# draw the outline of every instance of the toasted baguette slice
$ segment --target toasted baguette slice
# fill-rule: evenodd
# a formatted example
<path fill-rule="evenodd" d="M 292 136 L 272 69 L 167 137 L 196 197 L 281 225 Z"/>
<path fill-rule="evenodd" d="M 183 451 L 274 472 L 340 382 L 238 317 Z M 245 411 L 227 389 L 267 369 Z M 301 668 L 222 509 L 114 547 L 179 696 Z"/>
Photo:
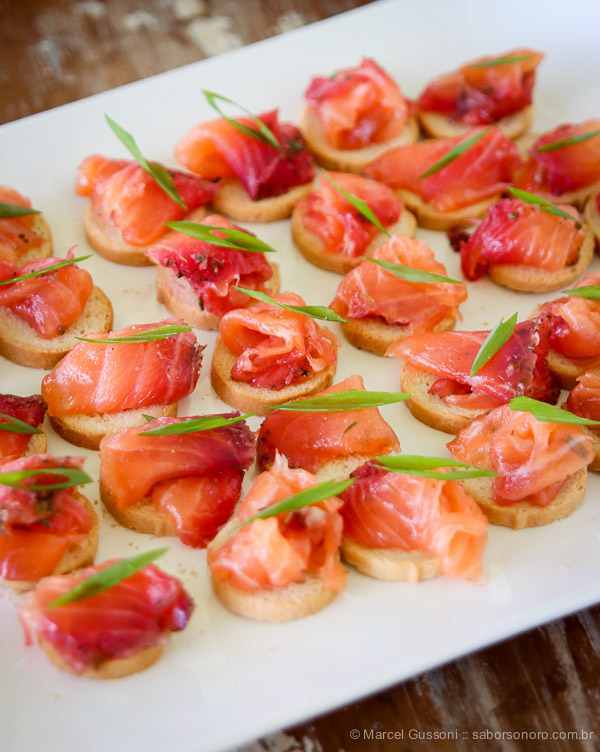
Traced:
<path fill-rule="evenodd" d="M 33 454 L 46 452 L 47 446 L 47 437 L 43 425 L 41 424 L 37 426 L 37 427 L 44 432 L 40 434 L 33 434 L 25 450 L 24 457 Z"/>
<path fill-rule="evenodd" d="M 31 261 L 52 256 L 53 250 L 53 244 L 51 232 L 49 225 L 42 215 L 34 215 L 32 230 L 43 238 L 41 245 L 30 249 L 21 254 L 15 262 L 16 265 L 21 266 Z"/>
<path fill-rule="evenodd" d="M 341 550 L 343 559 L 357 568 L 359 572 L 377 579 L 391 581 L 405 581 L 413 583 L 440 575 L 441 571 L 440 562 L 429 553 L 415 550 L 411 551 L 389 548 L 369 548 L 359 543 L 352 538 L 345 535 L 342 539 Z"/>
<path fill-rule="evenodd" d="M 411 191 L 400 189 L 397 192 L 410 210 L 416 214 L 418 223 L 420 227 L 428 229 L 445 231 L 456 226 L 471 226 L 471 219 L 484 217 L 489 207 L 500 200 L 502 195 L 498 194 L 466 207 L 452 211 L 440 212 L 431 205 L 423 201 L 421 197 Z"/>
<path fill-rule="evenodd" d="M 265 588 L 255 591 L 244 591 L 227 581 L 211 577 L 213 589 L 217 597 L 227 609 L 238 615 L 257 620 L 280 622 L 301 618 L 312 614 L 325 607 L 335 599 L 338 593 L 326 585 L 319 577 L 312 575 L 297 583 L 292 583 L 283 588 Z M 224 526 L 216 537 L 208 546 L 208 550 L 219 550 L 235 531 L 238 520 L 234 518 Z"/>
<path fill-rule="evenodd" d="M 311 192 L 314 186 L 312 182 L 297 186 L 278 196 L 256 200 L 252 200 L 239 180 L 228 180 L 222 181 L 222 186 L 212 201 L 212 205 L 217 212 L 228 216 L 238 221 L 253 222 L 272 222 L 289 217 L 295 204 Z"/>
<path fill-rule="evenodd" d="M 402 132 L 396 138 L 368 146 L 361 149 L 351 150 L 338 149 L 330 146 L 326 139 L 318 119 L 309 107 L 305 107 L 301 113 L 299 124 L 310 150 L 319 164 L 328 169 L 344 172 L 360 173 L 364 172 L 367 166 L 392 148 L 416 142 L 419 137 L 419 127 L 416 117 L 410 118 Z"/>
<path fill-rule="evenodd" d="M 151 534 L 157 536 L 177 536 L 178 532 L 176 526 L 170 517 L 160 512 L 153 504 L 149 497 L 144 497 L 134 504 L 123 509 L 117 505 L 113 495 L 105 483 L 101 472 L 100 477 L 100 497 L 105 507 L 119 524 L 140 533 Z"/>
<path fill-rule="evenodd" d="M 600 427 L 580 425 L 579 428 L 588 434 L 593 439 L 594 445 L 594 449 L 596 454 L 594 459 L 588 466 L 588 470 L 595 471 L 600 471 Z"/>
<path fill-rule="evenodd" d="M 495 479 L 490 477 L 469 479 L 460 481 L 467 493 L 472 496 L 488 519 L 493 524 L 507 526 L 515 529 L 543 526 L 571 515 L 581 503 L 585 493 L 587 478 L 587 468 L 582 469 L 570 476 L 557 496 L 546 507 L 540 507 L 524 502 L 520 502 L 507 506 L 500 506 L 492 499 L 492 486 Z"/>
<path fill-rule="evenodd" d="M 157 265 L 157 276 L 156 280 L 158 301 L 164 304 L 175 317 L 182 318 L 189 324 L 200 329 L 209 330 L 218 330 L 221 317 L 200 308 L 197 295 L 194 291 L 189 281 L 184 277 L 178 277 L 175 271 L 171 268 Z M 264 291 L 271 296 L 279 293 L 280 283 L 279 266 L 273 262 L 268 262 L 273 270 L 273 276 L 264 284 Z"/>
<path fill-rule="evenodd" d="M 110 332 L 113 322 L 113 310 L 110 300 L 100 288 L 94 287 L 81 315 L 64 333 L 50 340 L 41 338 L 32 327 L 7 308 L 0 307 L 0 355 L 20 365 L 51 370 L 77 343 L 76 336 L 82 336 L 89 332 Z"/>
<path fill-rule="evenodd" d="M 360 319 L 348 319 L 346 323 L 341 324 L 342 331 L 348 342 L 359 349 L 368 350 L 378 355 L 384 356 L 388 348 L 393 344 L 414 334 L 411 326 L 404 326 L 389 324 L 374 318 L 367 317 Z M 433 331 L 446 331 L 454 329 L 456 323 L 463 318 L 456 307 L 447 314 L 445 318 L 434 327 Z"/>
<path fill-rule="evenodd" d="M 321 268 L 344 274 L 358 265 L 377 248 L 390 239 L 386 234 L 379 232 L 367 247 L 363 254 L 352 258 L 328 251 L 320 238 L 306 228 L 303 222 L 304 210 L 296 206 L 292 214 L 292 231 L 293 239 L 304 257 L 313 264 Z M 415 236 L 417 224 L 414 214 L 403 208 L 399 221 L 387 229 L 390 235 L 398 234 L 407 235 L 411 238 Z"/>
<path fill-rule="evenodd" d="M 165 405 L 155 405 L 108 414 L 50 416 L 50 422 L 55 431 L 65 440 L 77 446 L 89 449 L 98 450 L 101 439 L 108 434 L 124 430 L 131 427 L 143 425 L 147 422 L 143 415 L 147 414 L 156 417 L 173 417 L 177 415 L 177 402 Z"/>
<path fill-rule="evenodd" d="M 451 434 L 455 434 L 474 418 L 485 412 L 484 410 L 475 410 L 449 406 L 437 395 L 427 393 L 437 378 L 434 374 L 412 368 L 408 368 L 403 364 L 401 370 L 401 386 L 403 391 L 409 393 L 413 396 L 404 402 L 414 417 L 423 423 L 438 430 Z"/>
<path fill-rule="evenodd" d="M 92 526 L 85 539 L 67 549 L 52 575 L 67 574 L 77 569 L 93 564 L 98 545 L 99 529 L 98 517 L 92 504 L 87 498 L 78 492 L 73 492 L 76 498 L 89 512 L 92 518 Z M 18 593 L 23 593 L 33 589 L 38 581 L 11 580 L 0 579 L 0 583 Z"/>
<path fill-rule="evenodd" d="M 107 679 L 116 679 L 145 670 L 157 661 L 163 653 L 170 635 L 168 633 L 160 638 L 161 641 L 126 658 L 113 659 L 102 661 L 98 666 L 85 669 L 82 674 L 73 670 L 63 659 L 52 644 L 38 636 L 38 643 L 52 664 L 60 669 L 76 675 L 88 678 Z"/>
<path fill-rule="evenodd" d="M 293 399 L 314 394 L 327 388 L 332 384 L 336 369 L 335 363 L 303 382 L 276 390 L 255 387 L 245 382 L 234 381 L 231 377 L 231 370 L 236 361 L 236 357 L 225 347 L 219 335 L 216 342 L 211 365 L 211 383 L 221 400 L 243 412 L 252 412 L 263 417 L 268 414 L 267 405 L 278 405 Z"/>
<path fill-rule="evenodd" d="M 422 128 L 428 136 L 435 138 L 451 138 L 460 136 L 473 129 L 473 126 L 463 124 L 441 114 L 429 111 L 419 111 L 418 116 Z M 520 136 L 530 128 L 534 118 L 534 107 L 530 105 L 519 111 L 503 117 L 493 124 L 498 128 L 510 139 L 514 139 Z"/>
<path fill-rule="evenodd" d="M 150 246 L 136 246 L 126 243 L 123 239 L 120 229 L 113 225 L 105 223 L 89 201 L 85 212 L 84 223 L 86 235 L 91 246 L 101 255 L 107 259 L 119 264 L 137 266 L 149 266 L 153 263 L 146 255 L 145 251 Z M 198 222 L 206 215 L 205 207 L 199 207 L 184 218 L 189 221 Z"/>
<path fill-rule="evenodd" d="M 593 357 L 583 359 L 572 359 L 562 354 L 550 349 L 546 357 L 546 359 L 549 369 L 557 378 L 562 389 L 572 389 L 576 384 L 578 377 L 592 368 L 593 364 L 597 362 L 597 358 Z M 532 312 L 529 318 L 533 318 L 539 315 L 542 307 L 539 304 Z"/>
<path fill-rule="evenodd" d="M 597 242 L 600 243 L 600 213 L 598 210 L 597 200 L 600 193 L 597 191 L 589 197 L 585 207 L 585 219 Z"/>
<path fill-rule="evenodd" d="M 526 292 L 548 292 L 562 288 L 570 284 L 583 274 L 591 262 L 594 254 L 595 242 L 592 231 L 586 227 L 586 236 L 579 253 L 577 262 L 556 272 L 552 272 L 520 264 L 491 264 L 488 270 L 489 277 L 498 284 L 514 290 Z"/>

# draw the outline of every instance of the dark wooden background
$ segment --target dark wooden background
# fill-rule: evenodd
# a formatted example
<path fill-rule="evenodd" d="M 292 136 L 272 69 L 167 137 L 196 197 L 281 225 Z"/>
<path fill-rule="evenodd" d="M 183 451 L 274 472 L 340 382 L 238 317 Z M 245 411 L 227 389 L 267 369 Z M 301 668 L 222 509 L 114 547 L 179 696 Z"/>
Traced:
<path fill-rule="evenodd" d="M 597 606 L 454 662 L 356 704 L 256 742 L 245 751 L 293 752 L 338 752 L 397 752 L 401 750 L 580 750 L 600 750 L 600 688 L 600 610 Z M 0 122 L 6 122 L 289 30 L 368 3 L 352 0 L 78 0 L 0 0 Z M 470 733 L 488 730 L 492 733 L 541 731 L 550 738 L 526 742 L 513 739 L 474 741 Z M 404 740 L 364 740 L 361 729 L 404 733 Z M 459 739 L 444 741 L 409 737 L 457 729 Z M 552 735 L 586 731 L 592 739 L 551 739 Z M 350 731 L 359 728 L 362 739 L 352 740 Z"/>

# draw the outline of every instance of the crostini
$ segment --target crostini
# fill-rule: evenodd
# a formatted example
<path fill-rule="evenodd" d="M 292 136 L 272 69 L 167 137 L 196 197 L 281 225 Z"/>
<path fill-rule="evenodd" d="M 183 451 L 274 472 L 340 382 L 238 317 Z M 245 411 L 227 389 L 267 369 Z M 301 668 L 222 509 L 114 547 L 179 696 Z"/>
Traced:
<path fill-rule="evenodd" d="M 46 434 L 43 428 L 43 424 L 46 411 L 46 405 L 41 395 L 34 395 L 27 397 L 21 397 L 9 394 L 0 394 L 0 464 L 31 454 L 46 452 Z"/>
<path fill-rule="evenodd" d="M 590 195 L 585 207 L 585 219 L 595 238 L 597 243 L 600 244 L 600 191 Z"/>
<path fill-rule="evenodd" d="M 315 476 L 301 469 L 289 469 L 286 459 L 278 455 L 271 469 L 260 474 L 232 519 L 208 546 L 207 556 L 214 593 L 231 612 L 253 619 L 279 622 L 309 616 L 332 602 L 345 586 L 346 580 L 339 553 L 343 525 L 338 510 L 341 505 L 340 498 L 333 497 L 316 504 L 244 524 L 252 515 L 316 484 Z"/>
<path fill-rule="evenodd" d="M 475 419 L 465 426 L 447 446 L 457 459 L 491 469 L 499 474 L 496 478 L 480 478 L 461 480 L 463 487 L 477 502 L 491 523 L 516 529 L 545 525 L 568 516 L 581 504 L 585 492 L 587 477 L 587 466 L 594 458 L 593 440 L 577 426 L 560 423 L 541 422 L 530 413 L 515 411 L 506 403 Z"/>
<path fill-rule="evenodd" d="M 460 135 L 474 126 L 494 124 L 510 138 L 516 138 L 529 128 L 533 120 L 532 92 L 535 82 L 536 69 L 544 57 L 541 53 L 528 49 L 516 49 L 503 54 L 479 58 L 462 66 L 459 70 L 439 77 L 427 86 L 418 99 L 419 119 L 424 130 L 429 136 L 437 138 L 449 138 Z"/>
<path fill-rule="evenodd" d="M 267 406 L 280 404 L 299 397 L 312 395 L 330 386 L 336 371 L 339 340 L 331 331 L 319 325 L 310 317 L 270 303 L 259 301 L 249 307 L 232 311 L 224 315 L 221 321 L 211 367 L 211 384 L 218 395 L 224 402 L 239 410 L 265 416 L 268 411 Z M 305 306 L 303 299 L 295 293 L 285 292 L 273 297 L 274 302 L 288 306 Z"/>
<path fill-rule="evenodd" d="M 348 477 L 351 471 L 371 457 L 400 451 L 400 443 L 394 431 L 381 415 L 377 406 L 364 409 L 323 412 L 308 412 L 281 410 L 274 410 L 265 418 L 258 432 L 257 447 L 257 463 L 260 470 L 271 469 L 279 453 L 287 458 L 290 467 L 300 467 L 314 474 L 319 481 Z M 351 390 L 365 391 L 363 378 L 358 375 L 353 375 L 314 396 L 334 394 Z M 302 400 L 298 400 L 297 407 L 301 407 Z"/>
<path fill-rule="evenodd" d="M 30 200 L 11 187 L 0 185 L 0 204 L 5 206 L 0 206 L 0 260 L 6 261 L 13 264 L 21 265 L 33 260 L 47 257 L 52 255 L 53 248 L 51 232 L 48 224 L 41 213 L 32 208 Z M 31 209 L 31 213 L 26 212 Z"/>
<path fill-rule="evenodd" d="M 310 192 L 314 176 L 314 165 L 303 138 L 296 126 L 279 121 L 277 109 L 257 116 L 257 120 L 267 128 L 273 143 L 266 141 L 253 120 L 246 118 L 235 119 L 246 130 L 242 132 L 224 118 L 195 125 L 176 147 L 176 159 L 188 169 L 200 176 L 212 180 L 219 180 L 219 190 L 211 202 L 216 211 L 227 215 L 238 221 L 269 222 L 289 217 L 295 203 Z M 250 131 L 258 135 L 247 135 Z"/>
<path fill-rule="evenodd" d="M 103 291 L 94 285 L 90 274 L 75 263 L 64 264 L 71 260 L 50 257 L 26 263 L 21 267 L 0 260 L 0 300 L 0 355 L 20 365 L 46 369 L 54 367 L 77 343 L 77 338 L 88 331 L 109 332 L 113 322 L 113 309 L 110 301 Z"/>
<path fill-rule="evenodd" d="M 455 225 L 470 225 L 472 219 L 484 216 L 488 207 L 498 201 L 503 190 L 512 182 L 515 171 L 522 164 L 516 145 L 495 126 L 470 130 L 463 136 L 446 139 L 430 140 L 396 148 L 388 152 L 367 167 L 366 175 L 397 190 L 408 208 L 416 214 L 419 225 L 428 229 L 446 230 Z"/>
<path fill-rule="evenodd" d="M 57 472 L 58 469 L 81 470 L 84 461 L 83 457 L 56 457 L 42 452 L 1 464 L 0 469 L 0 515 L 2 534 L 0 538 L 0 583 L 18 592 L 32 589 L 41 578 L 49 575 L 67 573 L 93 562 L 98 544 L 98 518 L 90 501 L 73 487 L 46 490 L 44 486 L 64 483 L 65 477 Z M 17 487 L 2 484 L 6 473 L 24 475 Z"/>
<path fill-rule="evenodd" d="M 92 334 L 87 337 L 95 341 L 80 341 L 42 381 L 42 394 L 47 404 L 50 421 L 57 434 L 75 445 L 98 450 L 101 439 L 107 434 L 145 423 L 144 413 L 154 417 L 173 416 L 177 415 L 177 402 L 188 395 L 196 388 L 204 346 L 199 346 L 195 336 L 180 320 L 166 320 L 157 324 L 134 325 L 108 334 Z M 176 330 L 169 336 L 157 338 L 165 326 Z"/>
<path fill-rule="evenodd" d="M 472 233 L 460 241 L 461 266 L 465 277 L 471 281 L 478 279 L 486 273 L 496 283 L 514 290 L 530 292 L 548 292 L 571 284 L 584 272 L 591 262 L 594 252 L 595 242 L 591 230 L 581 224 L 578 211 L 567 205 L 556 208 L 573 219 L 549 213 L 542 207 L 533 205 L 515 198 L 506 198 L 488 208 L 486 217 Z"/>
<path fill-rule="evenodd" d="M 161 188 L 154 178 L 135 161 L 112 159 L 98 155 L 92 155 L 84 160 L 80 166 L 76 185 L 76 194 L 89 198 L 84 220 L 86 235 L 91 246 L 101 255 L 113 262 L 127 265 L 142 266 L 152 264 L 145 253 L 146 248 L 170 231 L 164 223 L 186 219 L 198 221 L 205 215 L 204 205 L 216 195 L 219 185 L 179 171 L 168 171 L 174 186 L 188 210 L 183 208 Z"/>
<path fill-rule="evenodd" d="M 562 124 L 538 137 L 528 149 L 529 157 L 523 166 L 515 173 L 514 182 L 515 186 L 550 201 L 576 205 L 582 209 L 587 198 L 600 189 L 600 119 L 591 119 L 578 124 Z"/>
<path fill-rule="evenodd" d="M 354 566 L 362 573 L 377 579 L 416 582 L 442 574 L 455 578 L 482 582 L 482 559 L 487 540 L 487 520 L 473 499 L 464 491 L 456 480 L 445 481 L 389 471 L 370 461 L 357 469 L 350 475 L 356 481 L 340 495 L 343 503 L 340 513 L 344 521 L 344 530 L 341 547 L 343 559 Z"/>
<path fill-rule="evenodd" d="M 413 395 L 405 403 L 416 418 L 427 425 L 448 433 L 456 433 L 472 419 L 517 396 L 527 396 L 554 404 L 559 396 L 559 385 L 549 370 L 545 360 L 549 347 L 550 327 L 548 317 L 542 316 L 517 324 L 512 335 L 487 363 L 471 376 L 471 368 L 489 332 L 485 331 L 464 331 L 429 333 L 414 335 L 392 346 L 387 354 L 402 360 L 401 377 L 402 390 Z"/>
<path fill-rule="evenodd" d="M 26 645 L 32 645 L 35 638 L 49 659 L 57 667 L 70 673 L 90 678 L 115 679 L 145 670 L 158 660 L 163 653 L 172 632 L 181 631 L 186 627 L 194 607 L 192 600 L 179 579 L 167 574 L 153 564 L 148 564 L 126 578 L 99 592 L 53 607 L 53 602 L 69 593 L 72 589 L 91 578 L 100 574 L 120 560 L 114 560 L 81 570 L 75 575 L 45 577 L 35 590 L 24 597 L 19 604 L 19 616 L 24 629 Z"/>
<path fill-rule="evenodd" d="M 244 472 L 254 461 L 256 438 L 243 420 L 211 429 L 190 431 L 190 425 L 212 419 L 236 419 L 238 412 L 221 416 L 195 416 L 183 418 L 157 418 L 143 426 L 130 428 L 104 437 L 100 443 L 100 494 L 105 507 L 119 523 L 138 532 L 160 536 L 177 534 L 185 545 L 204 548 L 231 516 L 240 497 Z M 179 426 L 184 432 L 148 436 L 147 431 L 172 430 Z"/>
<path fill-rule="evenodd" d="M 337 71 L 331 76 L 313 78 L 306 92 L 306 105 L 300 116 L 300 126 L 310 148 L 318 163 L 329 169 L 347 172 L 362 173 L 367 165 L 391 148 L 416 141 L 419 135 L 419 128 L 410 103 L 403 95 L 398 85 L 374 60 L 365 58 L 358 66 Z"/>
<path fill-rule="evenodd" d="M 391 345 L 416 333 L 451 330 L 461 318 L 458 307 L 467 297 L 466 285 L 460 283 L 444 282 L 438 278 L 446 276 L 446 269 L 441 263 L 437 262 L 430 247 L 425 242 L 400 235 L 394 235 L 384 244 L 374 250 L 367 259 L 346 275 L 340 283 L 330 307 L 346 320 L 340 325 L 345 337 L 353 346 L 384 355 Z M 422 271 L 439 277 L 434 281 L 410 281 L 401 277 L 388 267 L 375 262 Z"/>
<path fill-rule="evenodd" d="M 148 258 L 157 265 L 157 297 L 173 315 L 200 329 L 218 330 L 221 317 L 229 311 L 249 305 L 252 299 L 235 287 L 262 291 L 272 295 L 278 293 L 280 281 L 278 264 L 269 261 L 265 253 L 235 250 L 193 238 L 181 232 L 173 232 L 147 250 Z M 236 230 L 243 229 L 219 215 L 211 215 L 202 219 L 202 224 Z"/>
<path fill-rule="evenodd" d="M 368 255 L 387 240 L 389 236 L 396 233 L 413 237 L 416 231 L 416 219 L 403 205 L 402 201 L 392 189 L 380 183 L 353 174 L 332 172 L 328 178 L 320 175 L 318 187 L 296 205 L 292 214 L 292 233 L 294 241 L 305 258 L 316 266 L 344 274 L 359 264 L 364 256 Z M 340 188 L 366 204 L 387 233 L 381 231 L 361 214 L 349 200 L 331 183 L 332 179 Z"/>

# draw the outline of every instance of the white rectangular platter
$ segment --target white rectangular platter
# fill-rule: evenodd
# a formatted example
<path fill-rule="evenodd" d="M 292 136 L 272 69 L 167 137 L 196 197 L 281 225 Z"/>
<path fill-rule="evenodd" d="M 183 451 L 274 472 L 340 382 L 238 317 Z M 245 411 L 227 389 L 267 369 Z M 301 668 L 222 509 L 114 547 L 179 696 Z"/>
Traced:
<path fill-rule="evenodd" d="M 225 749 L 347 702 L 473 650 L 600 600 L 600 528 L 597 509 L 600 478 L 592 473 L 585 502 L 570 518 L 545 528 L 520 531 L 491 528 L 485 559 L 485 586 L 438 578 L 419 585 L 383 583 L 349 572 L 347 588 L 331 606 L 310 618 L 282 625 L 255 623 L 230 615 L 212 595 L 203 551 L 190 550 L 173 539 L 162 566 L 183 578 L 197 605 L 188 630 L 175 636 L 163 659 L 147 672 L 114 682 L 87 681 L 58 672 L 36 648 L 25 648 L 12 595 L 0 596 L 0 722 L 3 749 L 18 752 L 43 749 L 47 752 L 129 752 L 139 745 L 146 752 L 194 752 Z M 598 38 L 600 3 L 506 0 L 500 3 L 416 1 L 380 2 L 310 27 L 0 127 L 0 183 L 15 186 L 43 210 L 52 227 L 57 256 L 76 243 L 81 254 L 89 251 L 81 225 L 85 201 L 74 195 L 75 170 L 88 153 L 127 156 L 103 120 L 105 111 L 133 133 L 146 156 L 174 165 L 173 147 L 194 123 L 213 117 L 200 92 L 203 87 L 222 93 L 258 112 L 279 106 L 285 119 L 296 119 L 309 78 L 357 63 L 362 56 L 374 56 L 400 83 L 405 93 L 414 98 L 429 79 L 471 58 L 527 45 L 547 52 L 538 76 L 536 129 L 598 116 L 600 109 Z M 158 321 L 168 314 L 155 300 L 154 269 L 121 267 L 94 256 L 85 265 L 114 302 L 116 329 L 134 322 Z M 306 263 L 292 244 L 288 221 L 250 228 L 279 250 L 283 289 L 295 289 L 311 303 L 328 304 L 340 278 Z M 469 298 L 462 308 L 465 329 L 485 328 L 516 309 L 524 319 L 543 297 L 514 294 L 483 280 L 469 286 Z M 356 350 L 343 342 L 337 377 L 361 373 L 369 390 L 398 390 L 398 363 Z M 384 415 L 398 432 L 404 453 L 444 454 L 447 436 L 419 424 L 402 404 L 384 408 Z M 104 513 L 98 560 L 156 547 L 158 541 L 120 528 Z M 180 415 L 224 409 L 211 391 L 208 374 L 215 334 L 198 332 L 199 341 L 208 344 L 198 390 L 180 405 Z M 42 372 L 1 361 L 0 392 L 39 393 Z M 441 233 L 419 231 L 454 278 L 460 273 L 458 259 Z M 88 454 L 87 470 L 97 478 L 97 455 L 79 451 L 51 434 L 48 448 L 56 454 Z M 89 497 L 98 500 L 97 485 L 87 487 Z"/>

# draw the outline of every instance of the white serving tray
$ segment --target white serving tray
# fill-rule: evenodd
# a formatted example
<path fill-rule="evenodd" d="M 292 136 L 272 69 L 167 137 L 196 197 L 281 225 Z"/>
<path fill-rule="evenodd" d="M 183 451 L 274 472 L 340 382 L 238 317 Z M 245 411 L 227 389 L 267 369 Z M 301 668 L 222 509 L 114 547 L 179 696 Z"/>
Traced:
<path fill-rule="evenodd" d="M 163 659 L 146 672 L 114 682 L 84 680 L 58 672 L 35 647 L 25 649 L 12 595 L 0 595 L 0 721 L 3 749 L 20 752 L 43 749 L 47 752 L 127 752 L 139 746 L 145 752 L 222 750 L 338 706 L 464 654 L 600 600 L 597 498 L 600 480 L 592 473 L 585 503 L 569 518 L 545 528 L 520 531 L 492 527 L 485 557 L 486 585 L 478 586 L 441 577 L 418 585 L 383 583 L 349 572 L 347 588 L 333 604 L 312 617 L 282 625 L 255 623 L 229 614 L 211 593 L 204 554 L 172 540 L 162 566 L 183 578 L 197 605 L 188 629 L 174 638 Z M 0 127 L 0 182 L 18 188 L 43 210 L 52 227 L 57 256 L 76 243 L 81 254 L 89 250 L 81 227 L 85 201 L 73 194 L 75 171 L 82 158 L 94 152 L 123 157 L 127 155 L 104 122 L 104 111 L 133 133 L 146 156 L 174 165 L 173 146 L 194 123 L 213 116 L 199 90 L 209 87 L 259 112 L 279 105 L 285 118 L 295 119 L 309 78 L 357 63 L 362 55 L 375 57 L 401 84 L 406 94 L 414 98 L 429 79 L 471 58 L 526 45 L 546 51 L 536 90 L 536 129 L 599 115 L 598 35 L 600 4 L 582 0 L 568 3 L 507 0 L 500 3 L 418 1 L 380 2 L 291 33 Z M 168 314 L 155 300 L 153 268 L 120 267 L 95 256 L 84 264 L 115 304 L 115 329 L 132 323 L 158 321 Z M 292 245 L 288 221 L 250 228 L 281 251 L 282 289 L 295 289 L 313 304 L 330 302 L 340 277 L 309 265 Z M 469 299 L 462 308 L 466 330 L 487 327 L 516 309 L 524 319 L 539 301 L 553 297 L 513 294 L 484 280 L 469 286 Z M 338 378 L 361 372 L 369 390 L 398 390 L 398 363 L 361 352 L 344 342 L 339 359 Z M 440 454 L 450 437 L 419 424 L 401 404 L 382 409 L 400 436 L 404 453 Z M 98 560 L 157 547 L 157 539 L 121 529 L 104 514 Z M 211 392 L 208 374 L 215 334 L 199 332 L 199 339 L 208 345 L 198 390 L 179 407 L 182 415 L 224 409 Z M 0 392 L 38 393 L 43 372 L 0 361 Z M 418 231 L 456 278 L 460 264 L 442 233 Z M 88 455 L 87 469 L 97 478 L 97 455 L 74 448 L 50 432 L 50 451 Z M 88 487 L 88 496 L 98 499 L 96 485 Z"/>

